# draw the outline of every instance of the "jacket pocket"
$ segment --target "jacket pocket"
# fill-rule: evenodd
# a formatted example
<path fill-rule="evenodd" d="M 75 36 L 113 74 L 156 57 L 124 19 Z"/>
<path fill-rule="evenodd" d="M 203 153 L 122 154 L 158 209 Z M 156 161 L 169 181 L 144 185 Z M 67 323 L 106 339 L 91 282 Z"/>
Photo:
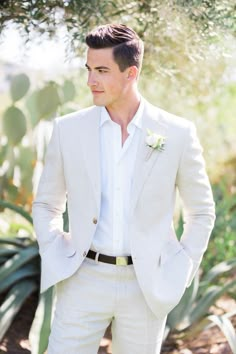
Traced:
<path fill-rule="evenodd" d="M 173 238 L 173 239 L 168 240 L 164 245 L 161 252 L 159 261 L 159 265 L 161 266 L 165 264 L 174 257 L 178 254 L 183 251 L 183 247 L 180 242 L 176 239 Z"/>
<path fill-rule="evenodd" d="M 76 250 L 74 246 L 71 238 L 67 236 L 62 233 L 55 236 L 54 240 L 47 245 L 48 246 L 44 248 L 43 252 L 40 252 L 41 256 L 43 256 L 48 253 L 50 253 L 50 250 L 53 250 L 58 256 L 59 257 L 68 257 L 68 258 L 72 257 L 76 254 Z"/>

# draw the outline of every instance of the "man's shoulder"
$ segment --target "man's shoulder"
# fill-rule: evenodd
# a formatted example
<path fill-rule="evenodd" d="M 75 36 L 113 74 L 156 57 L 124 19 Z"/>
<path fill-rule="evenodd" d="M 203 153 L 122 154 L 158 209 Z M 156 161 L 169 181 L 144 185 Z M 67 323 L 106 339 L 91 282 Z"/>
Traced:
<path fill-rule="evenodd" d="M 188 119 L 172 113 L 166 111 L 161 109 L 160 112 L 160 114 L 162 118 L 166 123 L 169 127 L 175 130 L 182 131 L 188 131 L 194 128 L 194 123 Z"/>
<path fill-rule="evenodd" d="M 65 115 L 55 118 L 55 122 L 60 125 L 69 125 L 74 123 L 74 122 L 78 123 L 84 121 L 82 120 L 87 119 L 90 117 L 95 119 L 100 113 L 100 107 L 96 106 L 89 106 L 91 107 L 84 108 L 74 112 L 69 113 Z"/>
<path fill-rule="evenodd" d="M 150 112 L 152 112 L 152 116 L 154 120 L 158 121 L 163 124 L 166 125 L 171 128 L 182 129 L 188 129 L 194 125 L 189 119 L 180 116 L 165 110 L 152 104 L 148 102 L 147 103 L 149 111 Z"/>

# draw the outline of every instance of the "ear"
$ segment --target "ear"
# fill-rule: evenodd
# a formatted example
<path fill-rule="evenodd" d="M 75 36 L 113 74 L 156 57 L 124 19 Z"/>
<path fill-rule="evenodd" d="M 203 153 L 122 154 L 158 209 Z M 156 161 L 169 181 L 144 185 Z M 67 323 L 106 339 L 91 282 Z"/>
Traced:
<path fill-rule="evenodd" d="M 127 71 L 127 79 L 130 80 L 136 80 L 138 77 L 138 72 L 139 72 L 137 67 L 136 66 L 132 66 L 128 68 Z"/>

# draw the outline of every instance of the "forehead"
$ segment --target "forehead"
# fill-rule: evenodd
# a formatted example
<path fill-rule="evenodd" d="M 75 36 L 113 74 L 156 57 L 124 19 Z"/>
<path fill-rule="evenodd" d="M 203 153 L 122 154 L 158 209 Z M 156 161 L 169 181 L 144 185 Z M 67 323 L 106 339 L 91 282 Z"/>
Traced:
<path fill-rule="evenodd" d="M 117 65 L 115 61 L 114 60 L 113 54 L 113 50 L 112 48 L 96 49 L 88 48 L 87 53 L 87 65 L 91 66 L 89 67 L 98 66 L 108 66 Z"/>

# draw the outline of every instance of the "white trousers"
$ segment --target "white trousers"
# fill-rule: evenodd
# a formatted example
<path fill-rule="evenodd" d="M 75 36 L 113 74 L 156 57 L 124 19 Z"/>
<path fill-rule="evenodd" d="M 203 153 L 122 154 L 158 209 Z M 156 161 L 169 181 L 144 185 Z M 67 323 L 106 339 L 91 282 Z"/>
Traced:
<path fill-rule="evenodd" d="M 61 282 L 57 286 L 57 299 L 56 308 L 49 341 L 48 354 L 96 354 L 98 350 L 100 342 L 108 325 L 112 322 L 112 354 L 156 354 L 160 353 L 166 318 L 158 319 L 152 312 L 146 303 L 137 281 L 133 265 L 125 266 L 117 266 L 94 261 L 86 258 L 77 272 L 69 278 Z"/>

